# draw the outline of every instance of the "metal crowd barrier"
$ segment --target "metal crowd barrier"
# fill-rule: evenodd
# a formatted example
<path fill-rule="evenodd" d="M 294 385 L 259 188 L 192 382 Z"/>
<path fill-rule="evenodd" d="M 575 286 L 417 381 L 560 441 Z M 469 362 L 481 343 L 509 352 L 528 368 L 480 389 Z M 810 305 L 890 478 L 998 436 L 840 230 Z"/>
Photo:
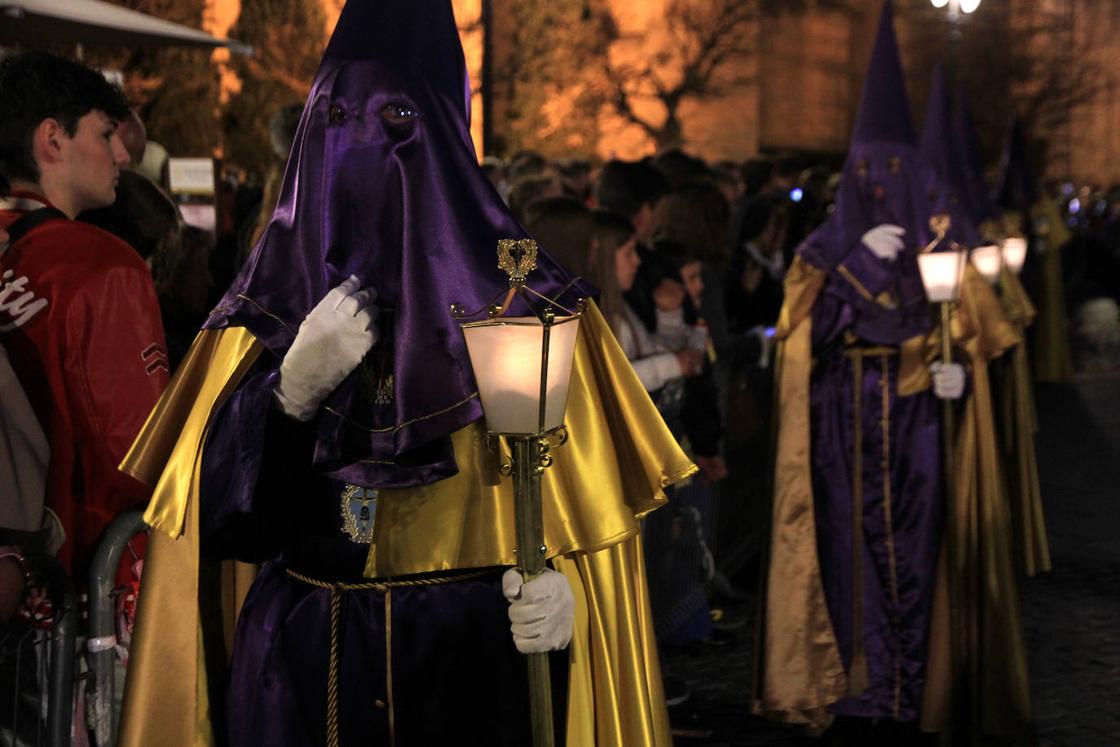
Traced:
<path fill-rule="evenodd" d="M 115 707 L 116 625 L 114 610 L 114 591 L 117 569 L 122 555 L 130 539 L 145 528 L 140 510 L 122 512 L 108 527 L 91 564 L 89 581 L 90 595 L 88 637 L 86 643 L 86 657 L 91 676 L 90 686 L 87 690 L 89 722 L 97 745 L 111 745 L 115 743 L 119 714 Z"/>
<path fill-rule="evenodd" d="M 41 630 L 20 620 L 9 624 L 0 635 L 0 668 L 4 681 L 1 687 L 4 697 L 0 707 L 0 742 L 15 747 L 66 747 L 71 744 L 75 646 L 78 612 L 72 583 L 67 573 L 53 556 L 32 556 L 27 559 L 34 576 L 44 582 L 53 611 L 53 621 L 48 630 Z"/>
<path fill-rule="evenodd" d="M 31 555 L 27 561 L 34 575 L 43 582 L 54 615 L 48 630 L 18 619 L 0 630 L 0 747 L 69 747 L 73 741 L 76 655 L 79 614 L 73 583 L 64 568 L 54 557 Z M 118 719 L 114 678 L 116 663 L 115 581 L 118 564 L 131 538 L 145 528 L 139 511 L 127 511 L 118 516 L 108 529 L 93 559 L 89 578 L 90 596 L 88 636 L 84 648 L 89 672 L 87 676 L 87 719 L 96 745 L 114 745 Z"/>

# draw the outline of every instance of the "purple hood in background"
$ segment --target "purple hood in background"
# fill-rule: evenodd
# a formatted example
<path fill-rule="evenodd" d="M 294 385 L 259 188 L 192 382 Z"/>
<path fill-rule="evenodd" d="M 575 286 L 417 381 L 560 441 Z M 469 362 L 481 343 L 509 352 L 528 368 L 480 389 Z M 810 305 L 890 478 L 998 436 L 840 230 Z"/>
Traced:
<path fill-rule="evenodd" d="M 929 328 L 929 313 L 915 257 L 929 239 L 927 202 L 922 188 L 921 171 L 896 36 L 893 27 L 893 6 L 889 0 L 884 4 L 850 148 L 843 169 L 833 214 L 798 247 L 798 254 L 813 265 L 831 271 L 844 261 L 848 270 L 858 276 L 857 261 L 872 262 L 865 257 L 854 257 L 862 250 L 860 239 L 868 230 L 886 222 L 906 228 L 906 249 L 891 266 L 891 291 L 899 301 L 898 313 L 882 314 L 871 334 L 884 344 L 898 343 Z"/>
<path fill-rule="evenodd" d="M 921 139 L 920 156 L 930 213 L 948 214 L 952 220 L 948 236 L 951 240 L 972 247 L 977 245 L 979 236 L 973 216 L 963 151 L 952 126 L 952 103 L 943 66 L 938 65 L 934 72 Z"/>

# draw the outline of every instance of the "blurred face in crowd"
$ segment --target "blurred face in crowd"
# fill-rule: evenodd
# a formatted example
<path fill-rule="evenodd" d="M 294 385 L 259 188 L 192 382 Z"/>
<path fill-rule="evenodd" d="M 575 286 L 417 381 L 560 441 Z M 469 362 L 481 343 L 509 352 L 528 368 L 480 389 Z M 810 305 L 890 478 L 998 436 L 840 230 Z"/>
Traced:
<path fill-rule="evenodd" d="M 629 290 L 633 285 L 635 276 L 641 261 L 636 248 L 638 239 L 634 236 L 615 250 L 615 264 L 616 276 L 619 289 L 624 292 Z"/>
<path fill-rule="evenodd" d="M 661 218 L 663 211 L 664 199 L 660 198 L 656 203 L 644 203 L 632 219 L 635 229 L 637 243 L 641 245 L 649 245 L 660 226 Z"/>
<path fill-rule="evenodd" d="M 145 126 L 135 111 L 130 110 L 127 117 L 119 123 L 117 132 L 128 154 L 131 163 L 138 164 L 142 161 L 147 144 L 147 135 Z"/>
<path fill-rule="evenodd" d="M 681 280 L 692 302 L 696 308 L 700 307 L 702 293 L 704 289 L 704 285 L 702 277 L 702 266 L 700 261 L 694 261 L 683 265 L 680 269 L 680 274 Z"/>
<path fill-rule="evenodd" d="M 81 118 L 73 136 L 69 136 L 57 122 L 50 146 L 50 166 L 41 165 L 43 181 L 51 180 L 65 203 L 57 205 L 65 212 L 75 213 L 111 205 L 116 200 L 116 190 L 121 168 L 129 163 L 129 156 L 117 132 L 117 123 L 103 112 L 94 109 Z"/>

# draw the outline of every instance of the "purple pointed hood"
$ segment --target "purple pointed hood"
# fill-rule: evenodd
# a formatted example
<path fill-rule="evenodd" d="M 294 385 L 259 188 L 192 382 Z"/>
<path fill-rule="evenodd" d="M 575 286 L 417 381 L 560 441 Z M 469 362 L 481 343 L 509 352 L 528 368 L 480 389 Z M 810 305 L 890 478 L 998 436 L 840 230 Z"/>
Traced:
<path fill-rule="evenodd" d="M 797 252 L 814 266 L 832 270 L 843 262 L 851 273 L 861 248 L 860 238 L 870 229 L 885 222 L 905 227 L 907 248 L 891 266 L 891 293 L 899 299 L 900 307 L 876 330 L 865 335 L 885 344 L 898 343 L 928 326 L 928 312 L 916 263 L 917 252 L 928 242 L 928 211 L 921 185 L 916 139 L 909 116 L 909 104 L 893 21 L 892 1 L 885 1 L 849 150 L 837 194 L 835 209 L 826 222 L 804 241 Z"/>
<path fill-rule="evenodd" d="M 951 217 L 950 239 L 974 247 L 978 240 L 978 232 L 967 204 L 969 200 L 962 154 L 954 136 L 951 99 L 943 66 L 938 64 L 934 72 L 919 149 L 923 173 L 923 182 L 931 214 L 946 213 Z"/>
<path fill-rule="evenodd" d="M 363 363 L 325 402 L 316 420 L 315 464 L 338 479 L 373 487 L 400 487 L 431 483 L 457 472 L 448 436 L 483 415 L 462 335 L 448 309 L 457 301 L 470 311 L 484 306 L 509 280 L 497 266 L 497 240 L 526 237 L 478 166 L 468 130 L 469 98 L 465 65 L 450 0 L 348 0 L 313 83 L 289 158 L 276 210 L 248 262 L 208 321 L 206 327 L 245 326 L 277 357 L 284 356 L 305 316 L 328 291 L 352 274 L 378 291 L 380 340 Z M 570 276 L 545 255 L 529 282 L 542 293 L 555 296 L 569 283 Z"/>
<path fill-rule="evenodd" d="M 970 100 L 962 89 L 958 96 L 958 105 L 954 121 L 954 138 L 960 152 L 960 159 L 963 166 L 967 199 L 965 203 L 974 224 L 979 227 L 985 221 L 998 218 L 999 212 L 991 199 L 985 180 L 978 135 L 975 127 Z"/>
<path fill-rule="evenodd" d="M 1033 205 L 1038 197 L 1037 187 L 1028 157 L 1025 127 L 1021 119 L 1017 116 L 1012 123 L 1007 143 L 1001 159 L 999 180 L 995 194 L 995 202 L 1001 209 L 1026 213 Z"/>

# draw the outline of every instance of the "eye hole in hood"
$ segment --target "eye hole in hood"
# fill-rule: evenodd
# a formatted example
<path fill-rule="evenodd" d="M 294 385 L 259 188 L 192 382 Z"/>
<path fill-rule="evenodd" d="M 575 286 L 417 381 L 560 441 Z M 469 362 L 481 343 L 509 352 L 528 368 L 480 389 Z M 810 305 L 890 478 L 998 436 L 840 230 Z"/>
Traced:
<path fill-rule="evenodd" d="M 399 129 L 410 127 L 420 116 L 419 110 L 408 104 L 400 102 L 392 102 L 387 104 L 381 109 L 380 115 L 383 121 L 392 128 Z"/>

